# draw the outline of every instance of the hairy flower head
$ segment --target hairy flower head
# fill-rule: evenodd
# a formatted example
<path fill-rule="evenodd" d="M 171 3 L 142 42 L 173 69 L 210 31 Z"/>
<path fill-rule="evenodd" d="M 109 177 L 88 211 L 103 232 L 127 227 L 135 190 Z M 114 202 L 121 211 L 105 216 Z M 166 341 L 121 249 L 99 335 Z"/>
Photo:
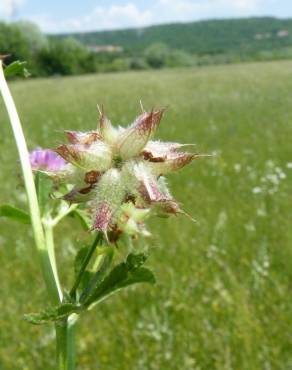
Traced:
<path fill-rule="evenodd" d="M 164 175 L 182 168 L 200 155 L 183 151 L 186 144 L 167 142 L 153 141 L 152 137 L 162 118 L 165 109 L 143 113 L 127 128 L 112 126 L 111 122 L 102 111 L 97 130 L 87 132 L 65 131 L 68 142 L 57 147 L 50 164 L 42 166 L 35 166 L 35 150 L 31 155 L 31 161 L 33 169 L 40 169 L 45 171 L 55 182 L 73 185 L 70 191 L 63 198 L 71 203 L 85 202 L 92 211 L 92 229 L 104 232 L 112 231 L 118 233 L 125 232 L 132 236 L 138 233 L 146 233 L 142 221 L 147 217 L 152 208 L 162 214 L 175 214 L 180 212 L 180 208 L 168 189 Z"/>

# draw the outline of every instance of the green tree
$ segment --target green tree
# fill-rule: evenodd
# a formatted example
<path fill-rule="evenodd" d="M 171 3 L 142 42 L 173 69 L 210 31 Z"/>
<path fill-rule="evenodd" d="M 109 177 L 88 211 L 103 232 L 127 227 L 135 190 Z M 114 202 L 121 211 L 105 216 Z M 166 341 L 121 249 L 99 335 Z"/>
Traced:
<path fill-rule="evenodd" d="M 31 51 L 28 43 L 25 37 L 21 32 L 18 27 L 13 24 L 10 25 L 5 23 L 0 23 L 0 54 L 4 55 L 7 54 L 11 56 L 5 62 L 10 62 L 17 59 L 26 60 L 30 60 L 31 56 Z"/>
<path fill-rule="evenodd" d="M 90 52 L 86 48 L 86 47 L 76 40 L 72 38 L 67 38 L 63 40 L 59 40 L 51 39 L 50 42 L 49 47 L 41 50 L 38 56 L 38 62 L 42 69 L 39 74 L 55 75 L 53 74 L 68 75 L 77 74 L 82 73 L 87 71 L 89 63 L 92 67 L 93 60 L 90 61 Z"/>
<path fill-rule="evenodd" d="M 155 68 L 161 68 L 165 66 L 167 62 L 167 60 L 170 54 L 170 50 L 167 45 L 166 45 L 162 43 L 154 43 L 147 48 L 145 49 L 144 54 L 146 60 L 150 67 Z"/>

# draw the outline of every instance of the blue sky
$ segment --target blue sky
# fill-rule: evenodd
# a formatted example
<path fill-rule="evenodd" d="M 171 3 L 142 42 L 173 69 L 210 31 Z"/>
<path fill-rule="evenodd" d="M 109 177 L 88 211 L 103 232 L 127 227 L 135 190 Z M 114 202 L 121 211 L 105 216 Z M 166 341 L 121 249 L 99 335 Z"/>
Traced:
<path fill-rule="evenodd" d="M 165 23 L 177 21 L 182 22 L 205 19 L 270 15 L 280 17 L 292 17 L 292 0 L 147 0 L 136 1 L 128 0 L 8 0 L 0 0 L 0 19 L 8 21 L 22 19 L 34 21 L 40 26 L 42 30 L 49 33 L 127 28 L 128 27 L 142 27 L 147 25 Z"/>

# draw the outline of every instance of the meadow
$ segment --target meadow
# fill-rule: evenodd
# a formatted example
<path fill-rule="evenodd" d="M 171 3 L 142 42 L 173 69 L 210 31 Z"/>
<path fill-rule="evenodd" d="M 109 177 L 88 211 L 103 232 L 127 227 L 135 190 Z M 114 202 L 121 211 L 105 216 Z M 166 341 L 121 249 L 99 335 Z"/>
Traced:
<path fill-rule="evenodd" d="M 168 106 L 167 111 L 156 135 L 160 139 L 197 144 L 195 151 L 213 153 L 213 157 L 198 160 L 180 172 L 168 177 L 172 192 L 181 203 L 184 210 L 196 219 L 196 224 L 183 216 L 152 220 L 148 223 L 153 236 L 142 243 L 149 253 L 148 265 L 152 267 L 157 277 L 157 284 L 153 286 L 138 286 L 111 298 L 81 320 L 78 325 L 78 370 L 292 370 L 291 297 L 292 269 L 291 187 L 292 173 L 292 61 L 248 64 L 156 71 L 132 72 L 74 77 L 17 81 L 10 84 L 22 121 L 30 149 L 39 146 L 52 148 L 63 141 L 62 129 L 86 130 L 95 129 L 98 119 L 96 104 L 102 104 L 113 123 L 124 125 L 131 122 L 139 112 L 139 98 L 146 108 Z M 22 320 L 22 314 L 39 310 L 46 296 L 38 265 L 33 252 L 31 233 L 26 225 L 13 224 L 1 218 L 0 223 L 0 370 L 54 370 L 54 330 L 44 326 L 32 326 Z M 16 149 L 1 99 L 0 104 L 0 204 L 8 202 L 21 207 L 25 206 Z M 60 272 L 62 282 L 69 287 L 72 282 L 70 271 L 76 251 L 87 237 L 75 221 L 67 220 L 61 224 L 56 235 L 57 253 L 61 261 Z"/>

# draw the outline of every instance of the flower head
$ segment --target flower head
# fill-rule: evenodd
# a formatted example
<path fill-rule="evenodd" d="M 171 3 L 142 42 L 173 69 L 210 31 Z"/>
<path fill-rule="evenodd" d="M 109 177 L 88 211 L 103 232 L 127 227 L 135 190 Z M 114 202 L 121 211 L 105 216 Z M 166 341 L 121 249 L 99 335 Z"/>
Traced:
<path fill-rule="evenodd" d="M 151 139 L 162 118 L 164 110 L 162 109 L 157 111 L 143 112 L 128 128 L 114 127 L 105 115 L 101 113 L 98 130 L 88 132 L 66 131 L 65 133 L 69 143 L 61 145 L 55 149 L 56 154 L 49 150 L 45 151 L 38 149 L 31 153 L 32 168 L 49 171 L 51 177 L 59 182 L 73 185 L 71 191 L 63 197 L 70 202 L 86 202 L 92 211 L 92 228 L 104 232 L 112 231 L 116 233 L 127 232 L 130 236 L 139 233 L 146 233 L 142 222 L 152 208 L 162 214 L 175 214 L 180 212 L 179 206 L 168 190 L 164 175 L 182 168 L 200 155 L 187 152 L 180 150 L 187 145 L 168 142 L 152 141 Z M 43 156 L 48 159 L 42 161 Z"/>

